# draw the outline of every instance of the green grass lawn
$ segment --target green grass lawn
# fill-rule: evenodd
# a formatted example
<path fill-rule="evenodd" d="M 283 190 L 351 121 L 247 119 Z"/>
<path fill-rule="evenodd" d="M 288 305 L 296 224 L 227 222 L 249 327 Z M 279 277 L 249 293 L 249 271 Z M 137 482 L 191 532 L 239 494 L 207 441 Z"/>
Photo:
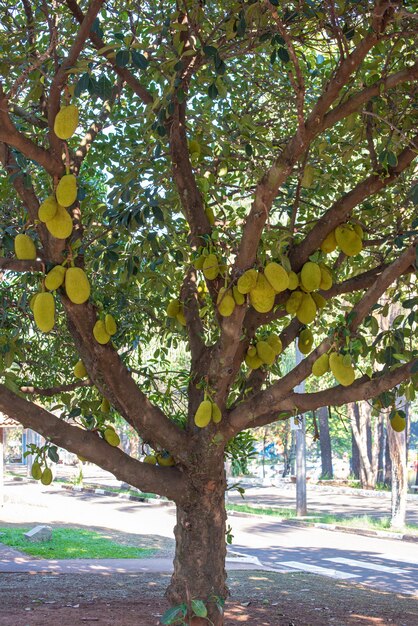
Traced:
<path fill-rule="evenodd" d="M 309 516 L 305 517 L 303 521 L 307 521 L 346 526 L 371 530 L 382 530 L 401 533 L 418 534 L 418 525 L 406 525 L 403 530 L 395 529 L 391 529 L 390 524 L 390 517 L 375 517 L 367 515 L 347 517 L 349 516 L 316 513 L 312 513 L 312 520 L 309 520 Z M 254 506 L 245 504 L 228 504 L 227 509 L 232 511 L 271 516 L 287 519 L 296 518 L 296 510 L 291 508 L 269 507 Z"/>
<path fill-rule="evenodd" d="M 52 540 L 48 542 L 30 543 L 23 535 L 31 528 L 0 528 L 0 542 L 32 556 L 48 559 L 73 559 L 80 558 L 84 559 L 129 558 L 146 558 L 154 554 L 156 550 L 123 545 L 107 538 L 105 534 L 83 529 L 53 528 L 52 533 Z"/>

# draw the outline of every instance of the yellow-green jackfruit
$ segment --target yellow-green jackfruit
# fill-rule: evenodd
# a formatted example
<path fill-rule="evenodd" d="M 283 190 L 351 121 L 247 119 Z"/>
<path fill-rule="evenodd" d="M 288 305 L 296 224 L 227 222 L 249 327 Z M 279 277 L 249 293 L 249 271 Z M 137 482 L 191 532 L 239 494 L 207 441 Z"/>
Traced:
<path fill-rule="evenodd" d="M 279 264 L 274 262 L 269 262 L 264 269 L 264 274 L 270 284 L 277 293 L 283 292 L 288 288 L 289 284 L 289 276 L 285 269 Z"/>
<path fill-rule="evenodd" d="M 321 282 L 321 271 L 319 265 L 313 262 L 309 261 L 303 265 L 301 272 L 301 283 L 307 292 L 315 291 L 318 290 Z"/>
<path fill-rule="evenodd" d="M 45 286 L 49 291 L 53 291 L 58 289 L 64 283 L 66 271 L 66 268 L 60 265 L 57 265 L 50 270 L 46 276 L 45 281 Z"/>
<path fill-rule="evenodd" d="M 315 302 L 312 297 L 309 293 L 303 293 L 301 303 L 295 315 L 302 324 L 310 324 L 315 318 L 317 312 L 317 308 Z"/>
<path fill-rule="evenodd" d="M 64 239 L 68 238 L 71 234 L 73 229 L 73 224 L 72 219 L 70 215 L 66 209 L 62 206 L 58 205 L 57 211 L 53 218 L 46 222 L 46 226 L 51 235 L 58 239 Z"/>
<path fill-rule="evenodd" d="M 71 174 L 65 174 L 60 180 L 57 186 L 56 191 L 56 196 L 58 204 L 64 207 L 70 207 L 75 201 L 77 197 L 77 181 L 75 176 Z"/>
<path fill-rule="evenodd" d="M 200 404 L 195 414 L 194 419 L 195 424 L 200 428 L 206 427 L 210 423 L 212 416 L 212 403 L 208 400 L 203 400 Z"/>
<path fill-rule="evenodd" d="M 77 106 L 71 103 L 70 105 L 61 107 L 54 120 L 54 132 L 61 140 L 66 140 L 72 137 L 77 128 L 79 121 L 79 112 Z"/>
<path fill-rule="evenodd" d="M 24 234 L 18 234 L 14 240 L 14 248 L 17 259 L 22 260 L 32 260 L 36 259 L 36 248 L 34 243 L 32 239 L 28 235 Z"/>
<path fill-rule="evenodd" d="M 239 278 L 237 282 L 237 288 L 240 293 L 245 295 L 251 291 L 255 287 L 257 282 L 258 274 L 257 270 L 253 269 L 249 269 L 244 272 Z"/>
<path fill-rule="evenodd" d="M 39 208 L 38 212 L 38 216 L 39 220 L 43 222 L 47 222 L 52 219 L 56 215 L 58 208 L 58 204 L 56 200 L 55 196 L 49 196 L 42 202 Z"/>
<path fill-rule="evenodd" d="M 108 343 L 110 340 L 110 336 L 106 331 L 105 324 L 103 320 L 97 320 L 93 328 L 93 335 L 95 339 L 98 343 L 103 345 Z"/>
<path fill-rule="evenodd" d="M 219 291 L 217 299 L 217 307 L 219 312 L 221 316 L 225 317 L 229 317 L 233 312 L 235 308 L 236 304 L 230 289 L 222 288 Z"/>
<path fill-rule="evenodd" d="M 81 304 L 87 301 L 90 296 L 91 288 L 87 277 L 85 273 L 81 268 L 75 267 L 71 267 L 66 271 L 65 278 L 65 289 L 68 297 L 74 304 Z"/>
<path fill-rule="evenodd" d="M 254 288 L 251 289 L 250 294 L 250 300 L 251 304 L 255 310 L 261 313 L 265 313 L 270 311 L 273 308 L 275 299 L 275 291 L 263 274 L 258 274 L 257 278 L 257 282 Z"/>
<path fill-rule="evenodd" d="M 210 254 L 205 257 L 203 265 L 203 271 L 204 275 L 208 280 L 212 280 L 216 279 L 219 274 L 219 265 L 218 260 L 215 254 Z"/>
<path fill-rule="evenodd" d="M 52 294 L 48 292 L 41 292 L 43 293 L 38 293 L 33 306 L 34 319 L 37 326 L 41 331 L 47 333 L 51 331 L 54 326 L 55 320 L 55 303 Z"/>
<path fill-rule="evenodd" d="M 349 386 L 354 382 L 355 378 L 355 371 L 352 365 L 344 365 L 344 356 L 335 352 L 332 352 L 329 357 L 329 362 L 330 368 L 334 376 L 339 383 L 344 386 Z"/>

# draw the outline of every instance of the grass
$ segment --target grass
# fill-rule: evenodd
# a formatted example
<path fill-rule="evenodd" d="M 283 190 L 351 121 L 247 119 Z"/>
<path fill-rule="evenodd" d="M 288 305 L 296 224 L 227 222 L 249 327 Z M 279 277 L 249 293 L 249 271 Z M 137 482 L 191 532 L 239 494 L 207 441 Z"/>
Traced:
<path fill-rule="evenodd" d="M 402 533 L 409 532 L 407 533 L 418 535 L 418 525 L 406 525 L 403 530 L 396 529 L 392 529 L 390 525 L 390 517 L 375 517 L 367 515 L 350 517 L 346 516 L 318 513 L 314 513 L 310 521 L 308 516 L 304 518 L 304 521 L 308 521 L 333 525 L 337 525 L 370 530 L 381 530 Z M 228 504 L 227 509 L 232 511 L 271 516 L 286 519 L 296 518 L 296 513 L 295 509 L 275 507 L 260 507 L 243 504 Z"/>
<path fill-rule="evenodd" d="M 105 534 L 83 529 L 53 528 L 52 533 L 52 540 L 47 542 L 31 543 L 23 536 L 30 528 L 0 528 L 0 542 L 32 556 L 47 559 L 97 559 L 120 558 L 147 558 L 156 552 L 152 549 L 135 547 L 119 544 L 108 538 Z"/>

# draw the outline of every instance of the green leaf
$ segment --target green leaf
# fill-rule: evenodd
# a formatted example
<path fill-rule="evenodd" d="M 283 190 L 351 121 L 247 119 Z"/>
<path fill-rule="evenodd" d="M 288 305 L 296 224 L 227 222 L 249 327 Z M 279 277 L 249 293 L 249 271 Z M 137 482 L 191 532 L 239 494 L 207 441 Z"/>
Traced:
<path fill-rule="evenodd" d="M 411 369 L 411 373 L 413 374 L 418 373 L 418 360 L 412 365 Z"/>
<path fill-rule="evenodd" d="M 144 70 L 148 68 L 149 62 L 147 58 L 141 53 L 136 50 L 132 50 L 131 52 L 132 62 L 134 66 L 138 68 Z"/>
<path fill-rule="evenodd" d="M 191 601 L 191 606 L 193 613 L 194 611 L 195 616 L 205 618 L 208 614 L 207 609 L 203 601 L 201 600 L 196 599 Z"/>
<path fill-rule="evenodd" d="M 216 47 L 208 45 L 203 47 L 203 53 L 208 57 L 215 57 L 217 54 L 218 56 L 218 51 Z"/>
<path fill-rule="evenodd" d="M 59 457 L 56 446 L 50 446 L 48 450 L 48 456 L 54 463 L 58 463 L 59 461 Z"/>
<path fill-rule="evenodd" d="M 213 83 L 209 86 L 208 93 L 209 97 L 213 100 L 217 98 L 219 93 L 215 83 Z"/>
<path fill-rule="evenodd" d="M 285 63 L 289 62 L 290 58 L 289 54 L 286 48 L 282 47 L 279 47 L 277 53 L 278 57 Z"/>
<path fill-rule="evenodd" d="M 187 610 L 187 606 L 184 604 L 182 604 L 171 608 L 167 610 L 161 618 L 161 624 L 165 626 L 169 626 L 175 624 L 180 624 L 183 622 L 183 618 L 186 616 Z M 182 618 L 182 622 L 178 621 Z"/>
<path fill-rule="evenodd" d="M 84 91 L 87 91 L 91 80 L 90 75 L 87 71 L 81 77 L 77 83 L 74 92 L 75 97 L 79 97 Z"/>
<path fill-rule="evenodd" d="M 117 67 L 123 68 L 127 66 L 129 62 L 130 58 L 130 54 L 129 50 L 119 50 L 116 55 L 116 59 L 115 59 Z"/>

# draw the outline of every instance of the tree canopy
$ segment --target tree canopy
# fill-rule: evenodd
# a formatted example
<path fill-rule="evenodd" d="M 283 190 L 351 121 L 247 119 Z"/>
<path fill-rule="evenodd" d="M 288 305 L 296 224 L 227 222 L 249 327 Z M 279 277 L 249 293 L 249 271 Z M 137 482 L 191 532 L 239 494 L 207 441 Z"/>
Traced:
<path fill-rule="evenodd" d="M 371 398 L 381 407 L 396 408 L 396 393 L 414 397 L 418 374 L 416 334 L 417 186 L 413 165 L 417 153 L 416 62 L 416 21 L 412 2 L 366 1 L 294 2 L 266 1 L 208 2 L 60 1 L 24 0 L 20 3 L 0 2 L 0 62 L 1 260 L 0 410 L 46 436 L 49 446 L 60 445 L 100 465 L 134 486 L 171 497 L 184 514 L 200 494 L 224 489 L 223 459 L 226 446 L 242 431 L 323 406 Z M 141 462 L 109 444 L 109 428 L 118 413 L 160 457 Z M 379 328 L 378 320 L 388 312 L 389 301 L 398 303 L 399 312 L 389 329 Z M 177 564 L 174 598 L 182 599 L 187 573 Z M 220 513 L 217 540 L 204 533 L 207 547 L 224 536 L 224 514 Z M 306 357 L 296 365 L 291 354 L 295 343 Z M 211 584 L 218 597 L 224 595 L 220 574 Z M 87 373 L 75 378 L 73 367 L 80 359 Z M 49 272 L 56 267 L 66 285 L 53 282 Z M 307 392 L 293 390 L 310 376 Z M 188 547 L 177 532 L 180 553 Z M 208 591 L 197 584 L 196 594 Z"/>

